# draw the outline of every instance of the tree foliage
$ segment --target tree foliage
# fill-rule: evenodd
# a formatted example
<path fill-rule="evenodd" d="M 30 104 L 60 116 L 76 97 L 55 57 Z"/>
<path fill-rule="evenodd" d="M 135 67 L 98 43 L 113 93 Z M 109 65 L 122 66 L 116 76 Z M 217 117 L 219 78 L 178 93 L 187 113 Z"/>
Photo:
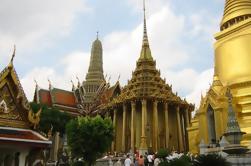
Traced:
<path fill-rule="evenodd" d="M 42 109 L 42 112 L 40 116 L 39 129 L 41 131 L 45 133 L 48 133 L 49 130 L 52 129 L 52 133 L 59 132 L 61 136 L 65 133 L 66 124 L 70 121 L 71 117 L 68 113 L 62 112 L 60 112 L 57 108 L 53 107 L 54 108 L 49 108 L 45 105 L 37 104 L 33 102 L 34 103 L 30 103 L 31 107 L 34 112 L 36 112 L 40 109 Z"/>
<path fill-rule="evenodd" d="M 81 158 L 89 165 L 93 165 L 95 162 L 97 158 L 101 157 L 103 153 L 107 151 L 107 150 L 111 145 L 113 138 L 114 133 L 111 119 L 109 118 L 102 119 L 100 116 L 97 116 L 93 118 L 89 117 L 79 117 L 76 119 L 70 121 L 67 125 L 66 129 L 68 144 L 70 147 L 72 153 L 72 157 L 76 159 Z"/>
<path fill-rule="evenodd" d="M 227 162 L 225 158 L 224 159 L 221 155 L 215 154 L 209 154 L 207 155 L 199 155 L 199 156 L 195 158 L 194 162 L 194 166 L 230 166 L 230 163 Z"/>
<path fill-rule="evenodd" d="M 170 154 L 168 150 L 169 149 L 161 149 L 157 152 L 157 156 L 155 156 L 163 160 L 166 160 L 166 157 Z"/>
<path fill-rule="evenodd" d="M 217 154 L 199 155 L 196 157 L 194 157 L 190 155 L 184 155 L 186 154 L 179 156 L 166 160 L 162 160 L 162 162 L 158 165 L 161 166 L 230 166 L 230 165 L 226 160 L 226 159 L 222 157 L 223 156 Z"/>

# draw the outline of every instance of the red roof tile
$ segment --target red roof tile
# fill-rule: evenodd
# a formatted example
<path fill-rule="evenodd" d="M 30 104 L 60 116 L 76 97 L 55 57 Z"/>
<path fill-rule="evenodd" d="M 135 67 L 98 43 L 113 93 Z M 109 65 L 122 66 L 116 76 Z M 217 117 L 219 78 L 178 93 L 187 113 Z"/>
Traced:
<path fill-rule="evenodd" d="M 48 106 L 52 106 L 51 96 L 49 91 L 48 90 L 40 89 L 39 92 L 39 100 L 40 98 L 39 102 L 42 104 L 44 104 Z"/>
<path fill-rule="evenodd" d="M 55 89 L 55 87 L 51 92 L 53 100 L 52 100 L 54 104 L 57 104 L 66 106 L 73 107 L 77 108 L 77 103 L 74 93 L 72 92 L 59 89 Z"/>
<path fill-rule="evenodd" d="M 51 143 L 51 141 L 50 141 L 38 133 L 34 131 L 27 129 L 22 129 L 6 127 L 0 127 L 0 143 L 5 142 L 14 142 L 25 143 L 35 145 L 33 144 L 50 145 Z"/>

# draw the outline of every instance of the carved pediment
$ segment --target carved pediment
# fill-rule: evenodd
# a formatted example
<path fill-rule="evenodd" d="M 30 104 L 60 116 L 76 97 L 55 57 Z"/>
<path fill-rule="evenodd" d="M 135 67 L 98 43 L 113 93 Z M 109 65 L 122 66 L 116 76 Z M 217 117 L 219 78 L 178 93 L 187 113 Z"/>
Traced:
<path fill-rule="evenodd" d="M 26 108 L 29 103 L 24 95 L 20 86 L 21 86 L 15 71 L 12 65 L 8 65 L 0 74 L 0 126 L 14 127 L 23 128 L 29 128 L 30 124 L 28 118 L 28 114 L 29 110 Z"/>

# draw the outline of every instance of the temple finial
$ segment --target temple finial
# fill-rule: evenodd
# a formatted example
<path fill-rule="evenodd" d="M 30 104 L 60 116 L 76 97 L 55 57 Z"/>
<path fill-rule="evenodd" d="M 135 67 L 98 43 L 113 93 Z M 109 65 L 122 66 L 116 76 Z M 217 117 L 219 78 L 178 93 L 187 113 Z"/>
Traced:
<path fill-rule="evenodd" d="M 146 19 L 146 17 L 145 10 L 146 12 L 145 4 L 145 0 L 143 0 L 143 9 L 144 15 L 144 19 Z"/>
<path fill-rule="evenodd" d="M 72 91 L 75 91 L 75 86 L 73 81 L 71 79 L 72 87 Z"/>
<path fill-rule="evenodd" d="M 49 89 L 50 91 L 52 89 L 52 85 L 50 79 L 48 77 Z"/>
<path fill-rule="evenodd" d="M 148 37 L 147 33 L 146 18 L 146 11 L 145 4 L 145 0 L 143 0 L 143 5 L 144 19 L 144 28 L 143 41 L 143 45 L 148 45 L 149 47 Z"/>
<path fill-rule="evenodd" d="M 78 88 L 81 86 L 80 81 L 77 75 L 76 78 L 78 81 Z"/>
<path fill-rule="evenodd" d="M 117 83 L 120 79 L 120 73 L 117 80 Z"/>
<path fill-rule="evenodd" d="M 13 54 L 12 55 L 10 63 L 12 64 L 16 53 L 16 45 L 14 44 Z"/>
<path fill-rule="evenodd" d="M 38 85 L 37 80 L 35 78 L 34 81 L 37 89 Z"/>
<path fill-rule="evenodd" d="M 153 60 L 151 53 L 151 51 L 149 45 L 148 37 L 147 32 L 146 19 L 146 15 L 145 0 L 143 0 L 143 10 L 144 14 L 143 27 L 144 28 L 143 33 L 143 38 L 142 45 L 141 54 L 139 59 L 142 60 Z"/>
<path fill-rule="evenodd" d="M 99 39 L 99 31 L 96 32 L 97 36 L 97 39 Z"/>

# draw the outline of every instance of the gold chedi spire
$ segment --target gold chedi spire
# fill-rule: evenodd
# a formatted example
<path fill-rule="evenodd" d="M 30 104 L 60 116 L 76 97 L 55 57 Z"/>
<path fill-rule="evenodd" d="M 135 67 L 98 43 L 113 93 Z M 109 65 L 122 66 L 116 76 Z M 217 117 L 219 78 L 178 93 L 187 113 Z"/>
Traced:
<path fill-rule="evenodd" d="M 151 53 L 151 51 L 149 45 L 148 37 L 147 32 L 146 20 L 145 7 L 145 0 L 143 0 L 143 4 L 144 18 L 144 22 L 143 27 L 144 25 L 143 39 L 141 52 L 139 60 L 153 60 Z"/>
<path fill-rule="evenodd" d="M 221 30 L 223 30 L 235 24 L 247 19 L 251 17 L 251 0 L 226 0 L 224 12 L 223 18 L 221 24 Z"/>

